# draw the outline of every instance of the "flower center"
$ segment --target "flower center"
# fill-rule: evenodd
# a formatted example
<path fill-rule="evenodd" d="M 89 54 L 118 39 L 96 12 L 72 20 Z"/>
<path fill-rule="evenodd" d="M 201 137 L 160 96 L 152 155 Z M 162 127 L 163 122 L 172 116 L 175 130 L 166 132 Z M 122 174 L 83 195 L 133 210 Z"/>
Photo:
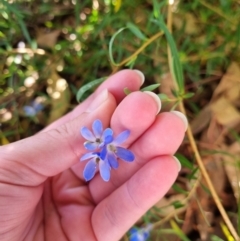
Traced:
<path fill-rule="evenodd" d="M 116 147 L 113 145 L 108 145 L 108 148 L 110 151 L 115 153 L 116 151 Z"/>
<path fill-rule="evenodd" d="M 101 143 L 101 139 L 100 138 L 96 138 L 96 143 L 100 144 Z"/>
<path fill-rule="evenodd" d="M 98 164 L 100 162 L 100 158 L 98 157 L 96 157 L 96 163 Z"/>

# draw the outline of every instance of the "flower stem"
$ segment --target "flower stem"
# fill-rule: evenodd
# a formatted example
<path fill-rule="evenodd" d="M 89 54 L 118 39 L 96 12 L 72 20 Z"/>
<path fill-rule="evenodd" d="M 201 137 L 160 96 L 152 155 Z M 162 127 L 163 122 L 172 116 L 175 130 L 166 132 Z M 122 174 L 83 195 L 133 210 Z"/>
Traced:
<path fill-rule="evenodd" d="M 159 32 L 154 35 L 149 39 L 138 49 L 130 56 L 128 57 L 118 64 L 117 65 L 114 69 L 113 67 L 112 75 L 113 74 L 118 71 L 119 68 L 127 63 L 131 60 L 135 58 L 140 53 L 149 45 L 158 38 L 163 35 L 163 31 Z"/>

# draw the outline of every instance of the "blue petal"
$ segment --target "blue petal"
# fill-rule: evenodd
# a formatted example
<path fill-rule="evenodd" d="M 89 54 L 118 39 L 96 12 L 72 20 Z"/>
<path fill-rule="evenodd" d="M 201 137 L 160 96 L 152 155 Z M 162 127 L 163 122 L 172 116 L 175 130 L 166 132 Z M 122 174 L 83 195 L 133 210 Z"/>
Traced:
<path fill-rule="evenodd" d="M 148 239 L 146 238 L 145 238 L 143 234 L 142 234 L 140 230 L 139 232 L 132 234 L 129 239 L 131 241 L 145 241 Z"/>
<path fill-rule="evenodd" d="M 25 115 L 30 116 L 35 116 L 37 113 L 35 109 L 31 106 L 24 106 L 23 109 L 25 113 Z"/>
<path fill-rule="evenodd" d="M 116 158 L 114 153 L 110 152 L 112 153 L 108 153 L 108 161 L 111 167 L 115 169 L 117 169 L 119 166 L 119 164 Z"/>
<path fill-rule="evenodd" d="M 113 140 L 113 136 L 111 135 L 107 136 L 106 136 L 103 141 L 104 141 L 104 144 L 110 144 Z"/>
<path fill-rule="evenodd" d="M 141 236 L 139 236 L 138 232 L 137 232 L 133 234 L 129 237 L 129 241 L 142 241 Z"/>
<path fill-rule="evenodd" d="M 37 112 L 41 111 L 44 107 L 42 104 L 36 101 L 34 101 L 32 105 L 36 112 Z"/>
<path fill-rule="evenodd" d="M 147 239 L 150 235 L 149 231 L 144 231 L 143 234 L 145 240 L 147 240 Z"/>
<path fill-rule="evenodd" d="M 125 161 L 130 162 L 134 161 L 135 157 L 133 153 L 130 151 L 124 148 L 120 147 L 116 147 L 116 152 L 115 154 L 121 159 Z"/>
<path fill-rule="evenodd" d="M 103 140 L 108 136 L 113 136 L 113 132 L 111 128 L 106 128 L 104 131 L 102 136 Z"/>
<path fill-rule="evenodd" d="M 91 180 L 94 176 L 96 172 L 97 168 L 97 164 L 95 160 L 95 158 L 94 158 L 90 160 L 86 165 L 83 172 L 83 175 L 86 181 L 87 181 Z"/>
<path fill-rule="evenodd" d="M 98 143 L 94 142 L 86 141 L 85 143 L 84 141 L 84 146 L 87 150 L 92 151 L 96 150 L 98 147 Z"/>
<path fill-rule="evenodd" d="M 99 164 L 99 168 L 100 174 L 103 180 L 106 181 L 106 182 L 110 180 L 110 171 L 111 169 L 107 161 L 104 161 L 100 160 Z"/>
<path fill-rule="evenodd" d="M 106 146 L 104 146 L 101 151 L 99 155 L 99 157 L 103 160 L 105 160 L 107 154 L 107 150 Z"/>
<path fill-rule="evenodd" d="M 99 120 L 95 120 L 93 123 L 92 127 L 94 135 L 98 138 L 100 138 L 102 134 L 103 130 L 102 122 Z"/>
<path fill-rule="evenodd" d="M 91 153 L 87 153 L 83 155 L 80 159 L 80 161 L 83 161 L 89 159 L 93 157 L 96 157 L 96 153 L 90 152 Z"/>
<path fill-rule="evenodd" d="M 128 130 L 126 130 L 122 132 L 114 139 L 113 144 L 118 145 L 119 145 L 126 141 L 128 138 L 130 134 L 130 131 Z"/>
<path fill-rule="evenodd" d="M 83 127 L 81 130 L 81 134 L 86 140 L 94 142 L 96 139 L 92 132 L 86 127 Z"/>
<path fill-rule="evenodd" d="M 130 229 L 129 232 L 130 234 L 134 234 L 138 232 L 138 229 L 135 227 L 134 227 Z"/>

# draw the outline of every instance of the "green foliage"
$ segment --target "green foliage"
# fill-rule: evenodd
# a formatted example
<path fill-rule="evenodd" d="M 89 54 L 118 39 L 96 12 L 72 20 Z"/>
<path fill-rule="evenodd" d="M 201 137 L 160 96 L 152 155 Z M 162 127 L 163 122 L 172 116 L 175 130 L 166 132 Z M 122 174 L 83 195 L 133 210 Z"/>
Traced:
<path fill-rule="evenodd" d="M 92 89 L 97 85 L 98 85 L 103 82 L 106 78 L 107 77 L 102 77 L 104 78 L 100 78 L 92 81 L 86 84 L 79 89 L 76 95 L 77 101 L 80 102 L 84 94 L 88 91 Z"/>

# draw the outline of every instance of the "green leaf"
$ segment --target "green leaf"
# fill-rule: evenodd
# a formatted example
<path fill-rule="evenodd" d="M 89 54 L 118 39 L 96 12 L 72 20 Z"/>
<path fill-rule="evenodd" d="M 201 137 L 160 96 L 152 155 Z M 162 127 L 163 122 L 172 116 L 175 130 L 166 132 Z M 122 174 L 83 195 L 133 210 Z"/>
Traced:
<path fill-rule="evenodd" d="M 188 194 L 188 192 L 183 189 L 177 184 L 176 183 L 174 184 L 173 185 L 172 187 L 176 192 L 184 194 Z"/>
<path fill-rule="evenodd" d="M 162 1 L 160 1 L 160 4 L 157 0 L 153 0 L 153 14 L 155 18 L 158 18 L 160 15 L 161 8 L 167 4 L 168 2 L 166 0 Z"/>
<path fill-rule="evenodd" d="M 127 95 L 129 95 L 131 93 L 131 89 L 130 91 L 126 86 L 124 89 L 124 93 Z"/>
<path fill-rule="evenodd" d="M 183 95 L 184 100 L 185 99 L 187 99 L 192 97 L 196 94 L 194 93 L 190 92 Z"/>
<path fill-rule="evenodd" d="M 76 98 L 79 103 L 81 99 L 84 93 L 85 93 L 89 90 L 103 82 L 107 77 L 103 77 L 98 79 L 97 79 L 90 82 L 85 85 L 82 86 L 78 91 L 76 97 Z"/>
<path fill-rule="evenodd" d="M 187 179 L 189 180 L 196 179 L 198 178 L 194 175 L 198 172 L 196 171 L 199 171 L 199 168 L 197 167 L 195 167 L 190 174 L 187 175 Z"/>
<path fill-rule="evenodd" d="M 169 99 L 167 95 L 163 93 L 159 94 L 158 93 L 158 97 L 162 100 L 168 100 Z"/>
<path fill-rule="evenodd" d="M 140 30 L 135 24 L 128 22 L 127 24 L 127 28 L 129 28 L 129 29 L 135 36 L 144 41 L 148 39 Z"/>
<path fill-rule="evenodd" d="M 178 86 L 179 90 L 179 91 L 182 95 L 184 92 L 184 81 L 182 67 L 177 49 L 175 42 L 172 36 L 163 20 L 162 16 L 158 16 L 158 24 L 165 34 L 171 51 L 172 58 L 172 62 L 170 68 L 171 73 L 174 79 Z"/>
<path fill-rule="evenodd" d="M 161 85 L 159 84 L 153 84 L 151 85 L 150 85 L 141 89 L 140 91 L 143 91 L 141 92 L 146 91 L 152 91 L 159 87 Z"/>
<path fill-rule="evenodd" d="M 181 240 L 186 241 L 191 241 L 186 235 L 180 228 L 174 220 L 170 220 L 170 223 L 173 229 L 176 233 L 181 239 Z"/>
<path fill-rule="evenodd" d="M 174 207 L 176 209 L 178 209 L 185 206 L 184 204 L 183 204 L 179 201 L 175 201 L 171 203 Z"/>
<path fill-rule="evenodd" d="M 193 163 L 192 165 L 191 161 L 189 161 L 186 157 L 179 153 L 175 154 L 175 155 L 180 162 L 183 167 L 186 167 L 192 170 L 193 168 Z"/>
<path fill-rule="evenodd" d="M 122 28 L 120 28 L 112 37 L 109 43 L 109 56 L 111 64 L 115 66 L 118 66 L 118 64 L 114 61 L 113 54 L 112 50 L 114 41 L 117 36 L 118 35 L 124 30 L 128 28 L 126 27 Z"/>
<path fill-rule="evenodd" d="M 211 241 L 225 241 L 219 237 L 215 235 L 211 235 Z"/>

